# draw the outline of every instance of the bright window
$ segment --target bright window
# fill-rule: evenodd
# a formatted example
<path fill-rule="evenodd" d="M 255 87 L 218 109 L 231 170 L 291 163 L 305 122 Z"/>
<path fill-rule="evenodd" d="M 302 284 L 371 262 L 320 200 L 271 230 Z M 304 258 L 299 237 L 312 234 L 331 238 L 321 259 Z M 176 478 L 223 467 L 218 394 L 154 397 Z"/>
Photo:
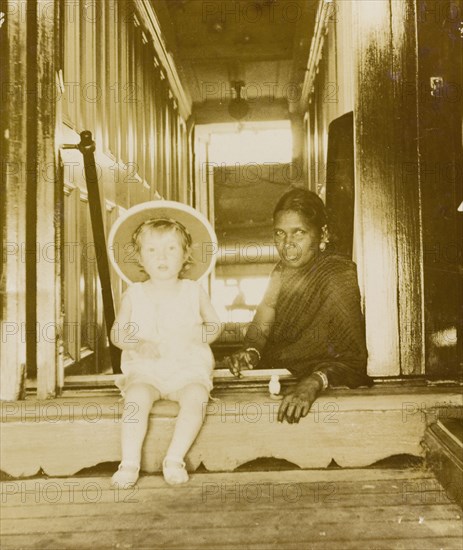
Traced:
<path fill-rule="evenodd" d="M 257 129 L 253 130 L 247 129 L 232 133 L 212 133 L 211 138 L 209 153 L 211 161 L 218 164 L 230 165 L 250 163 L 262 164 L 267 162 L 276 163 L 290 163 L 292 159 L 292 139 L 291 130 L 288 122 L 288 127 L 261 130 Z"/>

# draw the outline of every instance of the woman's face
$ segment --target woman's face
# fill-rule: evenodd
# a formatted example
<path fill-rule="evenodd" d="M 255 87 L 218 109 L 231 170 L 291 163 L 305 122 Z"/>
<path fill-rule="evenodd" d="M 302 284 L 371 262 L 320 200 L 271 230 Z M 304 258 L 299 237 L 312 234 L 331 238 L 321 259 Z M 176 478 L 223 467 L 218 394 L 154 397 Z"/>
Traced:
<path fill-rule="evenodd" d="M 298 212 L 290 210 L 286 210 L 278 213 L 274 222 L 274 240 L 281 259 L 284 265 L 295 268 L 303 266 L 309 262 L 319 251 L 320 235 L 316 229 L 307 224 L 303 216 Z"/>

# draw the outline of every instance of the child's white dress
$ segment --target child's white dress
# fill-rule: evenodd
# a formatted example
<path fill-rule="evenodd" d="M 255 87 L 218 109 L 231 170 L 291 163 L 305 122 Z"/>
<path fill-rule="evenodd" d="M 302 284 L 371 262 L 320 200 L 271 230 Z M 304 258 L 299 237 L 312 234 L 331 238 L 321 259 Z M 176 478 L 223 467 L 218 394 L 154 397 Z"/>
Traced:
<path fill-rule="evenodd" d="M 210 391 L 212 387 L 212 372 L 214 365 L 214 359 L 209 345 L 203 341 L 203 320 L 200 314 L 199 284 L 195 281 L 182 278 L 179 292 L 174 299 L 157 305 L 144 287 L 144 283 L 134 283 L 126 291 L 131 303 L 131 324 L 127 340 L 146 340 L 158 343 L 160 356 L 152 359 L 143 357 L 135 350 L 122 350 L 121 369 L 124 375 L 115 382 L 123 393 L 131 385 L 135 383 L 152 384 L 163 396 L 177 391 L 189 384 L 200 383 Z"/>

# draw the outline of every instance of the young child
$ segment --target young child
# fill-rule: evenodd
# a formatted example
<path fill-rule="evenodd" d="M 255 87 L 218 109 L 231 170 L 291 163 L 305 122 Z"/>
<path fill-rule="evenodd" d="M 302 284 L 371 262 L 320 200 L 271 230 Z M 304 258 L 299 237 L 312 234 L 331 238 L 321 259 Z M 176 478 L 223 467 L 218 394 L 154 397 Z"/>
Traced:
<path fill-rule="evenodd" d="M 112 331 L 112 343 L 122 349 L 121 366 L 124 375 L 118 383 L 124 395 L 125 405 L 122 421 L 122 461 L 112 479 L 112 486 L 129 487 L 135 485 L 139 474 L 142 447 L 147 430 L 150 411 L 154 402 L 160 399 L 177 401 L 180 407 L 172 439 L 163 463 L 163 475 L 168 484 L 180 484 L 188 481 L 184 458 L 201 429 L 212 383 L 213 356 L 209 344 L 219 336 L 220 322 L 207 294 L 195 279 L 207 274 L 213 267 L 212 251 L 216 242 L 215 234 L 207 220 L 190 207 L 170 201 L 154 201 L 135 206 L 127 212 L 121 221 L 117 221 L 110 234 L 110 257 L 118 273 L 125 279 L 132 283 L 125 292 Z M 133 251 L 121 261 L 114 250 L 127 249 L 131 243 L 127 241 L 131 232 Z M 192 233 L 201 239 L 201 249 L 193 246 Z M 139 265 L 143 270 L 136 272 Z"/>

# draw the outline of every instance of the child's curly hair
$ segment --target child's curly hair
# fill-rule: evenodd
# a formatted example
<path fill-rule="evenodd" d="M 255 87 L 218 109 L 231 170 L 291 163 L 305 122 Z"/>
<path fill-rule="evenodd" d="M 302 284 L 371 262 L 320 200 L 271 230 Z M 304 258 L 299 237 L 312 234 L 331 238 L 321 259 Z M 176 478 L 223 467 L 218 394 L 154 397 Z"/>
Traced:
<path fill-rule="evenodd" d="M 175 231 L 180 237 L 185 256 L 185 260 L 181 271 L 179 275 L 182 276 L 188 270 L 190 265 L 194 263 L 194 259 L 192 255 L 192 238 L 189 232 L 185 226 L 176 220 L 169 218 L 154 218 L 145 221 L 136 229 L 132 236 L 132 241 L 138 255 L 141 246 L 140 241 L 141 237 L 148 231 L 158 231 L 162 232 Z"/>

